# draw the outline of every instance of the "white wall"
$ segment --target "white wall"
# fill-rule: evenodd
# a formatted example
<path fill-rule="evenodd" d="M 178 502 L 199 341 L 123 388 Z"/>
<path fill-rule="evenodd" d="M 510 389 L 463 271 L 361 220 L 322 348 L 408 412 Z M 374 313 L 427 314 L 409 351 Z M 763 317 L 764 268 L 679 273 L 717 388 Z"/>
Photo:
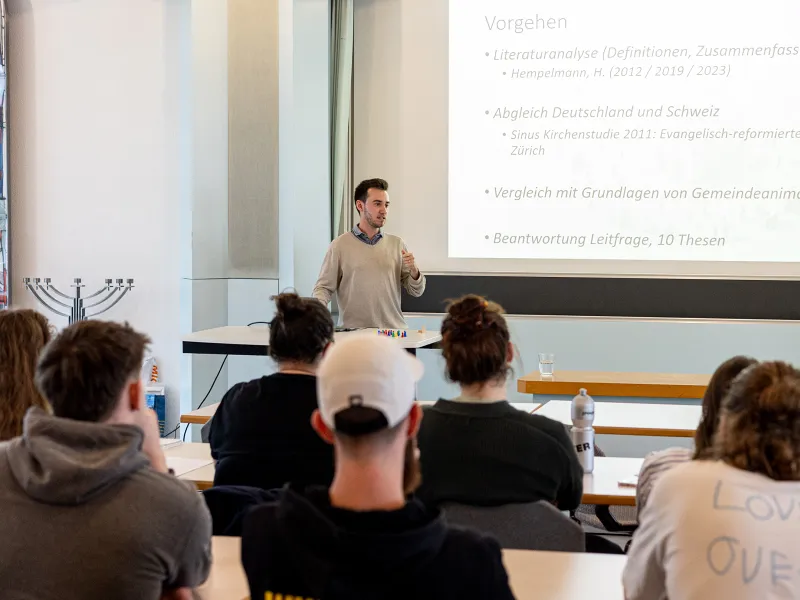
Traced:
<path fill-rule="evenodd" d="M 329 0 L 282 0 L 268 8 L 279 16 L 271 19 L 256 0 L 237 3 L 235 12 L 219 0 L 194 0 L 192 4 L 193 74 L 193 204 L 191 215 L 193 230 L 192 271 L 183 284 L 191 298 L 191 329 L 195 330 L 228 324 L 239 325 L 272 319 L 274 306 L 269 297 L 291 286 L 309 296 L 328 244 L 330 226 L 328 116 L 328 46 Z M 242 194 L 230 185 L 245 170 L 249 175 L 270 174 L 265 182 L 271 190 L 277 172 L 278 254 L 278 278 L 266 271 L 244 277 L 240 269 L 231 268 L 229 257 L 231 234 L 228 224 L 231 213 L 240 207 Z M 183 402 L 185 411 L 196 406 L 206 395 L 224 357 L 197 355 L 186 361 L 187 380 Z M 216 402 L 230 385 L 270 372 L 275 366 L 265 357 L 230 357 L 205 403 Z M 250 115 L 269 136 L 278 129 L 277 149 L 270 144 L 271 153 L 261 151 L 251 138 L 232 133 L 248 128 L 241 115 Z M 264 96 L 277 93 L 277 105 L 245 93 L 247 80 L 259 79 Z M 265 60 L 245 61 L 238 57 L 248 55 L 248 46 Z M 254 36 L 254 29 L 264 33 L 248 43 L 248 36 Z M 231 53 L 231 38 L 236 37 L 235 51 Z M 273 197 L 262 197 L 260 201 L 273 202 Z M 263 246 L 271 245 L 272 238 L 263 240 Z"/>
<path fill-rule="evenodd" d="M 329 80 L 330 62 L 329 56 L 330 0 L 294 0 L 292 23 L 293 57 L 293 134 L 294 147 L 291 151 L 294 183 L 292 196 L 282 199 L 282 210 L 289 205 L 292 209 L 294 286 L 301 295 L 310 296 L 317 279 L 322 261 L 331 239 L 330 156 Z"/>
<path fill-rule="evenodd" d="M 264 22 L 265 35 L 278 36 L 277 73 L 257 62 L 241 59 L 230 53 L 229 3 L 219 0 L 14 0 L 10 1 L 11 139 L 15 304 L 36 307 L 35 301 L 21 286 L 23 276 L 49 276 L 63 286 L 79 275 L 92 287 L 107 277 L 134 277 L 137 289 L 105 316 L 127 321 L 152 336 L 162 378 L 167 384 L 173 422 L 205 396 L 223 356 L 183 356 L 180 350 L 182 333 L 203 328 L 271 319 L 271 295 L 291 285 L 309 295 L 330 238 L 328 75 L 329 0 L 279 0 L 278 21 L 264 16 L 262 3 L 237 4 L 237 11 L 249 5 Z M 278 110 L 263 127 L 280 130 L 278 153 L 259 157 L 249 174 L 278 172 L 278 277 L 266 271 L 244 274 L 231 267 L 229 230 L 231 150 L 231 118 L 241 132 L 241 114 L 264 107 L 247 106 L 247 96 L 230 97 L 231 59 L 239 74 L 264 68 L 279 91 Z M 217 401 L 229 385 L 273 369 L 267 358 L 231 357 L 207 402 Z M 261 180 L 267 193 L 274 180 Z M 274 202 L 264 195 L 253 202 Z"/>
<path fill-rule="evenodd" d="M 56 284 L 67 288 L 74 277 L 82 277 L 90 291 L 109 277 L 135 278 L 136 289 L 105 316 L 115 320 L 126 320 L 153 338 L 153 349 L 172 400 L 177 400 L 180 378 L 180 257 L 185 248 L 181 243 L 180 208 L 190 190 L 186 163 L 181 157 L 188 134 L 182 113 L 187 95 L 185 72 L 188 58 L 188 2 L 111 0 L 12 0 L 9 4 L 9 104 L 12 261 L 15 306 L 39 307 L 22 285 L 22 277 L 52 277 Z"/>

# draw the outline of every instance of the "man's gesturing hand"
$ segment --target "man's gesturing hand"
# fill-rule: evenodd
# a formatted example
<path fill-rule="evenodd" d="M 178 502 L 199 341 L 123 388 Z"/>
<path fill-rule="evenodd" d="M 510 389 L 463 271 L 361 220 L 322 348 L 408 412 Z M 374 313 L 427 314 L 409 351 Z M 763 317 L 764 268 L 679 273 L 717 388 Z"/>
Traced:
<path fill-rule="evenodd" d="M 418 279 L 420 274 L 419 270 L 416 265 L 415 260 L 413 253 L 408 252 L 403 249 L 402 254 L 404 266 L 410 270 L 411 275 L 414 280 Z"/>

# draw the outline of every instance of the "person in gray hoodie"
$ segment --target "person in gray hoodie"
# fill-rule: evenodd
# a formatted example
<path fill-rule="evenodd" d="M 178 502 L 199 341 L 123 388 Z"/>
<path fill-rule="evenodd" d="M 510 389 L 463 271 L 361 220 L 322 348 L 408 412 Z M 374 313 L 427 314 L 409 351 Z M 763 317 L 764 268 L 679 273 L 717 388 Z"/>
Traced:
<path fill-rule="evenodd" d="M 211 520 L 201 496 L 188 484 L 169 474 L 159 440 L 158 424 L 154 413 L 147 408 L 139 371 L 149 339 L 126 325 L 100 321 L 81 321 L 68 327 L 41 353 L 35 380 L 44 397 L 51 403 L 53 415 L 39 408 L 31 408 L 24 419 L 23 435 L 0 445 L 0 599 L 71 600 L 95 599 L 142 600 L 191 597 L 191 589 L 205 581 L 210 567 Z"/>

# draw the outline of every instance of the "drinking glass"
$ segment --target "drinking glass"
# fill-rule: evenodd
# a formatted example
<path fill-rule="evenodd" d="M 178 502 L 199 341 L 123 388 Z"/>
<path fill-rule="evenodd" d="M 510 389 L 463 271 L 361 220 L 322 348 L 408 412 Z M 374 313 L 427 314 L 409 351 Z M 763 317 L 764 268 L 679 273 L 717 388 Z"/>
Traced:
<path fill-rule="evenodd" d="M 554 373 L 554 369 L 555 355 L 552 353 L 538 353 L 539 363 L 539 369 L 541 376 L 546 377 L 552 377 Z"/>

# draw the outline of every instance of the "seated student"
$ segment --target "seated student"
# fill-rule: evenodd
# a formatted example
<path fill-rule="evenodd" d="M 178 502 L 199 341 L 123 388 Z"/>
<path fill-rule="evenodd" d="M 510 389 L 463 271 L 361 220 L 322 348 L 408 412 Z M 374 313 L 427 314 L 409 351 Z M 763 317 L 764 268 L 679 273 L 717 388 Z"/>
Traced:
<path fill-rule="evenodd" d="M 270 324 L 269 354 L 277 363 L 278 371 L 271 375 L 235 385 L 225 394 L 211 422 L 209 435 L 212 457 L 217 460 L 214 485 L 244 485 L 266 489 L 279 488 L 289 481 L 326 485 L 330 484 L 333 476 L 333 452 L 331 447 L 318 438 L 310 426 L 311 415 L 317 406 L 316 375 L 318 363 L 326 349 L 333 340 L 334 328 L 332 317 L 326 308 L 313 298 L 305 299 L 293 293 L 284 293 L 276 297 L 276 313 Z"/>
<path fill-rule="evenodd" d="M 641 512 L 646 504 L 655 482 L 669 469 L 690 460 L 709 458 L 719 421 L 719 413 L 722 401 L 729 391 L 732 381 L 746 368 L 757 362 L 754 358 L 743 356 L 736 356 L 722 363 L 713 374 L 705 391 L 702 403 L 702 416 L 694 437 L 694 450 L 683 448 L 671 448 L 651 453 L 645 458 L 640 471 L 636 492 L 637 511 Z"/>
<path fill-rule="evenodd" d="M 623 574 L 625 598 L 631 600 L 666 598 L 676 600 L 800 598 L 800 517 L 800 372 L 784 362 L 766 362 L 749 367 L 734 381 L 724 402 L 710 460 L 695 460 L 676 467 L 662 476 L 640 518 L 640 527 L 634 535 Z"/>
<path fill-rule="evenodd" d="M 442 346 L 448 378 L 461 386 L 461 395 L 451 400 L 441 400 L 426 410 L 419 436 L 422 470 L 422 484 L 418 493 L 420 499 L 431 505 L 452 502 L 470 505 L 489 506 L 547 500 L 562 510 L 573 510 L 581 503 L 583 471 L 570 438 L 562 424 L 548 418 L 515 409 L 506 400 L 506 384 L 514 351 L 501 307 L 478 296 L 469 295 L 450 305 L 442 325 Z"/>
<path fill-rule="evenodd" d="M 419 471 L 414 440 L 421 417 L 421 408 L 414 403 L 415 385 L 422 375 L 422 364 L 391 339 L 363 334 L 336 343 L 322 361 L 318 374 L 319 410 L 313 414 L 313 426 L 321 437 L 334 445 L 336 472 L 330 488 L 289 485 L 278 503 L 255 508 L 244 519 L 241 557 L 253 598 L 398 599 L 513 599 L 497 542 L 479 533 L 448 527 L 441 515 L 406 497 L 418 484 Z"/>
<path fill-rule="evenodd" d="M 34 374 L 37 360 L 41 351 L 50 339 L 49 323 L 45 317 L 31 309 L 0 311 L 0 441 L 7 440 L 22 434 L 23 417 L 32 405 L 49 411 L 49 405 L 42 397 L 34 382 Z"/>
<path fill-rule="evenodd" d="M 81 321 L 66 328 L 47 346 L 38 362 L 36 384 L 52 406 L 54 417 L 35 406 L 26 414 L 22 436 L 0 445 L 0 578 L 1 597 L 74 599 L 105 598 L 138 600 L 183 597 L 206 579 L 210 565 L 211 520 L 199 494 L 188 484 L 169 474 L 161 447 L 156 416 L 147 406 L 140 371 L 148 339 L 126 325 L 100 321 Z"/>

